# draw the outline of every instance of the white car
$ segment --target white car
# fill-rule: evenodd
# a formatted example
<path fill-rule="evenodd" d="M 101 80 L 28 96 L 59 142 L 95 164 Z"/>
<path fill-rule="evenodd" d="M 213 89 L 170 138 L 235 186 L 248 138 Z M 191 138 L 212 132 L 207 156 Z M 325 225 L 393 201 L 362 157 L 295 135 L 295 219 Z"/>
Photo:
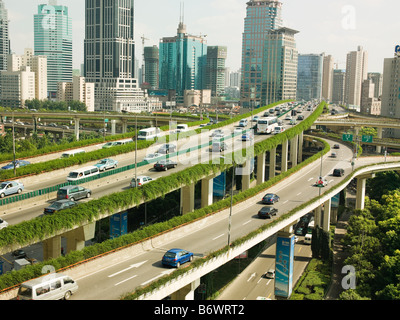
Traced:
<path fill-rule="evenodd" d="M 0 230 L 5 228 L 8 227 L 8 223 L 5 221 L 1 219 L 0 220 Z"/>
<path fill-rule="evenodd" d="M 139 187 L 152 181 L 154 179 L 148 176 L 139 176 L 137 177 L 138 187 Z M 131 188 L 135 188 L 136 186 L 135 179 L 134 177 L 131 181 L 130 186 Z"/>

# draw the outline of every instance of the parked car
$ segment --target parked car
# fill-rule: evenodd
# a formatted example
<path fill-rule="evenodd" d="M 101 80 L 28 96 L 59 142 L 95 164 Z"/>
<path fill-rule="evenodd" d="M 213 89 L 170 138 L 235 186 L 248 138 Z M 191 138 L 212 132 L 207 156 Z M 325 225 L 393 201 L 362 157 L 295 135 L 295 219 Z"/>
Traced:
<path fill-rule="evenodd" d="M 268 207 L 264 207 L 259 210 L 258 215 L 259 218 L 272 218 L 272 216 L 276 216 L 279 210 L 273 207 L 267 206 Z"/>
<path fill-rule="evenodd" d="M 0 218 L 0 230 L 5 228 L 8 227 L 8 223 Z"/>
<path fill-rule="evenodd" d="M 262 203 L 265 204 L 273 204 L 279 201 L 280 199 L 280 197 L 278 195 L 270 193 L 267 193 L 262 199 Z"/>
<path fill-rule="evenodd" d="M 154 179 L 148 176 L 139 176 L 136 178 L 139 187 L 143 185 L 152 181 Z M 130 187 L 133 188 L 137 187 L 136 186 L 136 183 L 135 178 L 133 178 L 130 183 Z"/>
<path fill-rule="evenodd" d="M 150 154 L 149 154 L 142 160 L 148 163 L 152 162 L 156 159 L 164 155 L 160 154 L 161 153 L 152 153 Z"/>
<path fill-rule="evenodd" d="M 315 186 L 320 187 L 324 187 L 328 185 L 328 180 L 325 178 L 321 177 L 320 176 L 314 185 Z"/>
<path fill-rule="evenodd" d="M 171 153 L 176 152 L 177 148 L 176 145 L 172 144 L 165 144 L 159 148 L 158 153 L 163 154 L 167 154 Z"/>
<path fill-rule="evenodd" d="M 193 253 L 190 252 L 182 249 L 171 249 L 165 253 L 162 259 L 162 264 L 165 266 L 170 266 L 174 267 L 179 268 L 181 264 L 193 261 Z"/>
<path fill-rule="evenodd" d="M 102 159 L 104 160 L 100 160 L 96 165 L 95 163 L 95 167 L 98 167 L 100 171 L 104 171 L 109 169 L 113 169 L 117 168 L 118 164 L 118 161 L 111 159 Z"/>
<path fill-rule="evenodd" d="M 21 194 L 24 189 L 24 185 L 22 183 L 15 181 L 7 181 L 9 182 L 5 182 L 1 183 L 0 188 L 0 197 L 3 198 L 6 196 L 13 194 Z"/>
<path fill-rule="evenodd" d="M 274 279 L 275 277 L 275 270 L 273 269 L 269 269 L 265 275 L 264 274 L 265 278 L 271 279 Z"/>
<path fill-rule="evenodd" d="M 154 169 L 156 169 L 158 171 L 163 171 L 161 170 L 167 171 L 169 169 L 178 167 L 177 166 L 177 162 L 170 160 L 166 159 L 168 160 L 163 160 L 159 161 L 154 165 Z"/>
<path fill-rule="evenodd" d="M 71 185 L 69 186 L 62 187 L 58 190 L 57 195 L 57 200 L 64 200 L 64 199 L 72 201 L 79 200 L 85 198 L 90 198 L 92 191 L 89 189 L 79 186 L 75 186 Z"/>
<path fill-rule="evenodd" d="M 23 167 L 29 165 L 30 165 L 30 163 L 29 161 L 21 160 L 16 160 L 15 163 L 15 167 L 18 168 Z M 14 169 L 14 161 L 11 162 L 5 166 L 4 166 L 0 169 L 5 170 Z"/>
<path fill-rule="evenodd" d="M 44 214 L 52 214 L 56 212 L 74 207 L 77 203 L 73 201 L 69 200 L 59 200 L 44 209 Z"/>
<path fill-rule="evenodd" d="M 337 177 L 341 177 L 343 176 L 345 172 L 344 173 L 344 169 L 338 168 L 339 169 L 334 169 L 333 174 L 333 176 Z"/>

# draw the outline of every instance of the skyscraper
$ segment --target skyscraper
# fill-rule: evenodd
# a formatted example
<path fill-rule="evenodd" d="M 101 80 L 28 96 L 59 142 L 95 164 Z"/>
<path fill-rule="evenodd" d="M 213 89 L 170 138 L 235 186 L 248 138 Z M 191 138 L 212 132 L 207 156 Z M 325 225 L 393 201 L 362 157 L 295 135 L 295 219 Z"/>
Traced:
<path fill-rule="evenodd" d="M 283 27 L 278 29 L 269 31 L 266 36 L 265 40 L 262 70 L 262 86 L 261 103 L 267 105 L 281 100 L 296 99 L 297 85 L 298 59 L 298 53 L 294 36 L 298 33 L 298 31 L 288 28 Z"/>
<path fill-rule="evenodd" d="M 85 58 L 85 76 L 87 81 L 98 83 L 105 79 L 126 78 L 134 78 L 134 51 L 135 47 L 134 34 L 134 0 L 116 0 L 112 1 L 104 0 L 85 0 L 86 16 L 86 27 L 84 44 Z"/>
<path fill-rule="evenodd" d="M 324 54 L 299 54 L 298 59 L 298 75 L 297 79 L 298 83 L 297 88 L 297 99 L 302 100 L 321 99 L 322 90 L 323 68 Z"/>
<path fill-rule="evenodd" d="M 261 98 L 263 75 L 263 59 L 265 39 L 269 31 L 278 29 L 282 27 L 283 23 L 281 15 L 282 7 L 282 3 L 276 0 L 251 0 L 247 2 L 246 17 L 244 23 L 244 31 L 242 39 L 242 65 L 241 98 L 242 106 L 248 106 L 253 93 L 256 104 L 264 103 Z"/>
<path fill-rule="evenodd" d="M 3 70 L 7 70 L 7 57 L 10 52 L 9 36 L 8 19 L 8 12 L 2 0 L 0 0 L 0 71 Z"/>
<path fill-rule="evenodd" d="M 227 47 L 221 46 L 209 46 L 207 49 L 207 55 L 206 78 L 206 89 L 211 89 L 211 96 L 216 97 L 220 96 L 224 93 L 225 83 L 225 76 L 226 72 L 225 63 L 227 56 Z"/>
<path fill-rule="evenodd" d="M 72 81 L 72 20 L 69 14 L 67 6 L 57 5 L 57 0 L 50 0 L 48 5 L 42 4 L 38 6 L 38 12 L 34 17 L 34 51 L 35 55 L 47 56 L 48 88 L 48 95 L 50 99 L 56 99 L 57 87 L 58 82 L 68 82 Z"/>
<path fill-rule="evenodd" d="M 150 47 L 145 47 L 144 50 L 145 72 L 145 82 L 149 83 L 150 87 L 154 89 L 158 89 L 159 85 L 159 50 L 157 46 L 154 46 Z"/>
<path fill-rule="evenodd" d="M 347 54 L 346 66 L 345 99 L 345 103 L 350 106 L 360 106 L 361 102 L 361 96 L 362 82 L 367 79 L 368 54 L 363 48 L 362 46 L 359 46 L 357 50 Z"/>
<path fill-rule="evenodd" d="M 204 37 L 187 34 L 186 27 L 181 17 L 177 32 L 177 36 L 171 37 L 165 37 L 161 39 L 159 47 L 160 61 L 160 89 L 168 90 L 172 90 L 176 92 L 176 98 L 178 103 L 183 103 L 183 99 L 185 90 L 202 90 L 205 86 L 205 68 L 207 61 L 207 44 Z"/>

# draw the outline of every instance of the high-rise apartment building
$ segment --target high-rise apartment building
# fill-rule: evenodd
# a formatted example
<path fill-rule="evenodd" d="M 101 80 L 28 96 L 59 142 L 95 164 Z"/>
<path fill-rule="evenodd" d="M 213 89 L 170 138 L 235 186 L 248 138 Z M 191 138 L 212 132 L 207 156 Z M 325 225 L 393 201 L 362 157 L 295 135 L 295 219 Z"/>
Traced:
<path fill-rule="evenodd" d="M 369 72 L 367 75 L 368 79 L 371 79 L 373 84 L 375 85 L 374 93 L 374 97 L 378 99 L 381 97 L 382 93 L 383 77 L 382 73 L 376 72 Z"/>
<path fill-rule="evenodd" d="M 9 30 L 8 21 L 8 12 L 6 8 L 5 7 L 3 0 L 0 0 L 0 71 L 3 70 L 7 70 L 7 57 L 10 52 Z"/>
<path fill-rule="evenodd" d="M 265 40 L 262 69 L 262 85 L 261 102 L 266 105 L 282 100 L 292 99 L 296 99 L 297 85 L 298 61 L 298 51 L 296 47 L 295 36 L 299 31 L 283 27 L 278 29 L 269 31 L 266 36 Z M 256 104 L 258 100 L 257 97 L 257 91 L 255 90 L 255 97 L 253 98 L 251 93 L 247 101 L 252 101 Z M 255 88 L 250 86 L 250 89 Z"/>
<path fill-rule="evenodd" d="M 362 85 L 363 81 L 367 79 L 368 67 L 368 53 L 364 50 L 362 46 L 359 46 L 357 50 L 347 54 L 346 67 L 345 99 L 345 103 L 349 106 L 359 107 L 361 103 L 361 95 Z"/>
<path fill-rule="evenodd" d="M 346 74 L 346 70 L 336 69 L 333 72 L 332 94 L 332 102 L 340 105 L 344 104 L 345 90 Z"/>
<path fill-rule="evenodd" d="M 308 101 L 314 99 L 321 99 L 322 91 L 323 70 L 324 54 L 299 54 L 298 59 L 297 94 L 297 99 L 302 100 Z"/>
<path fill-rule="evenodd" d="M 94 112 L 94 83 L 87 83 L 84 77 L 80 76 L 74 76 L 72 82 L 62 82 L 58 83 L 58 87 L 57 98 L 58 101 L 79 101 L 85 104 L 88 112 Z"/>
<path fill-rule="evenodd" d="M 327 100 L 328 102 L 332 101 L 332 92 L 333 80 L 334 62 L 333 57 L 330 55 L 324 55 L 323 66 L 322 90 L 322 98 Z"/>
<path fill-rule="evenodd" d="M 264 65 L 263 60 L 265 41 L 267 35 L 269 31 L 278 29 L 282 27 L 283 23 L 281 15 L 282 7 L 282 3 L 275 0 L 251 0 L 247 2 L 246 15 L 244 22 L 244 30 L 242 38 L 242 59 L 241 102 L 242 106 L 249 106 L 251 100 L 256 101 L 256 105 L 266 103 L 262 99 L 262 91 L 263 73 L 266 71 L 262 69 Z"/>
<path fill-rule="evenodd" d="M 157 46 L 153 46 L 151 47 L 145 47 L 144 50 L 145 73 L 145 82 L 149 84 L 152 89 L 158 89 L 159 85 L 159 50 Z"/>
<path fill-rule="evenodd" d="M 204 37 L 187 34 L 186 26 L 181 18 L 177 31 L 177 35 L 173 37 L 165 37 L 161 39 L 159 46 L 160 66 L 160 89 L 171 91 L 175 91 L 177 104 L 183 104 L 184 100 L 184 94 L 186 90 L 203 90 L 205 87 L 205 69 L 207 61 L 207 43 Z"/>
<path fill-rule="evenodd" d="M 206 89 L 211 90 L 211 95 L 214 97 L 219 97 L 223 94 L 225 89 L 225 85 L 226 69 L 225 64 L 227 56 L 227 47 L 223 46 L 209 46 L 207 49 L 207 54 L 206 77 Z"/>
<path fill-rule="evenodd" d="M 72 57 L 73 53 L 72 42 L 72 19 L 69 15 L 68 6 L 58 5 L 56 0 L 50 0 L 48 4 L 42 4 L 38 6 L 38 13 L 34 15 L 34 52 L 36 56 L 47 56 L 47 64 L 48 96 L 51 100 L 56 98 L 58 82 L 72 81 Z"/>

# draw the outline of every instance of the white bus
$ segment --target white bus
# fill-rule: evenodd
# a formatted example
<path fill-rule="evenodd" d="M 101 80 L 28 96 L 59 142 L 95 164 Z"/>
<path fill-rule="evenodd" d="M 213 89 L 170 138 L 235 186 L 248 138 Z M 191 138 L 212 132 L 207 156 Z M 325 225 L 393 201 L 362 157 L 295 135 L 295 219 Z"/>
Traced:
<path fill-rule="evenodd" d="M 275 131 L 275 127 L 278 126 L 278 118 L 276 117 L 262 117 L 264 118 L 260 118 L 257 123 L 257 133 L 260 134 L 270 134 L 274 132 Z"/>
<path fill-rule="evenodd" d="M 153 127 L 151 128 L 143 129 L 139 131 L 137 139 L 140 140 L 147 140 L 145 141 L 153 140 L 157 137 L 160 137 L 161 135 L 161 130 L 158 128 Z"/>

